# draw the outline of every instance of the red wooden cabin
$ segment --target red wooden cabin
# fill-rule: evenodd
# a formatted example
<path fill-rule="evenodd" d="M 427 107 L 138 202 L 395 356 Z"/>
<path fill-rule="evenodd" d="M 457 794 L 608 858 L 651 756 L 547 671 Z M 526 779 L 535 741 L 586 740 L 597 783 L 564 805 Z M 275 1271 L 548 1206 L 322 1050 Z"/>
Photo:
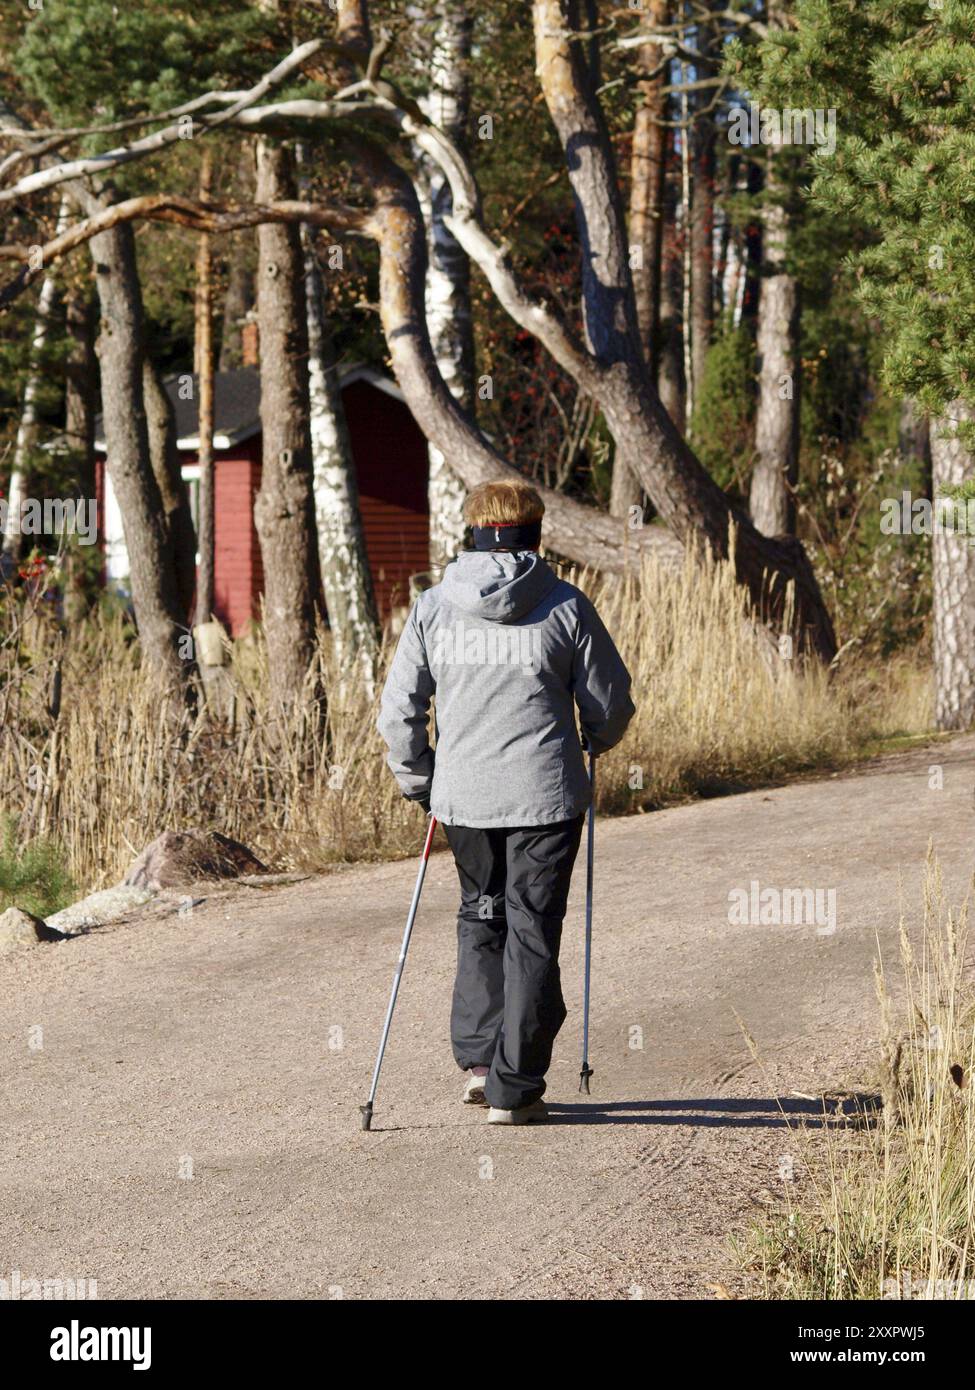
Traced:
<path fill-rule="evenodd" d="M 341 374 L 341 390 L 356 468 L 367 552 L 382 618 L 409 601 L 409 575 L 428 569 L 427 443 L 395 384 L 369 367 L 352 367 Z M 233 636 L 239 635 L 258 614 L 263 581 L 260 549 L 253 521 L 253 501 L 261 479 L 260 375 L 255 367 L 216 374 L 214 406 L 215 503 L 215 614 Z M 99 518 L 107 581 L 125 591 L 129 569 L 120 513 L 105 468 L 105 446 L 99 418 L 96 424 Z M 197 384 L 186 374 L 166 381 L 166 389 L 174 408 L 182 474 L 188 485 L 195 519 L 199 491 Z"/>

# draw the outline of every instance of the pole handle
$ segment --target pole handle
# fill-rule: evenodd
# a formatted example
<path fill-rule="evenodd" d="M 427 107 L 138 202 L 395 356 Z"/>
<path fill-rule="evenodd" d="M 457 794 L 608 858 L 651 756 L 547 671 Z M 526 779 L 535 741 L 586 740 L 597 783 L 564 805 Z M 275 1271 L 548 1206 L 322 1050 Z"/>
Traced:
<path fill-rule="evenodd" d="M 436 818 L 431 813 L 430 820 L 422 857 L 425 862 L 429 857 L 436 828 L 438 823 Z"/>

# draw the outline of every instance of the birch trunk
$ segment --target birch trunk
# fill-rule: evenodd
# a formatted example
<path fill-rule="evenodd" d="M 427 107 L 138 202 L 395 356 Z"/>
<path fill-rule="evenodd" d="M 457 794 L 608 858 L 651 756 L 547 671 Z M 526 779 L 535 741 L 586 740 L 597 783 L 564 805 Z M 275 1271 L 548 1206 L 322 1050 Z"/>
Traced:
<path fill-rule="evenodd" d="M 301 230 L 309 355 L 308 360 L 309 416 L 318 558 L 334 654 L 340 670 L 357 662 L 367 687 L 372 688 L 380 642 L 380 627 L 360 508 L 356 468 L 342 399 L 332 332 L 327 315 L 323 277 L 315 251 L 315 230 L 303 223 Z M 307 150 L 300 144 L 295 152 L 302 195 L 308 194 Z"/>
<path fill-rule="evenodd" d="M 37 442 L 39 421 L 38 406 L 43 383 L 43 356 L 49 335 L 50 323 L 56 295 L 56 280 L 48 274 L 43 280 L 39 294 L 20 418 L 14 447 L 10 477 L 7 491 L 8 513 L 0 550 L 0 558 L 16 562 L 22 553 L 21 510 L 25 498 L 30 455 Z M 58 235 L 65 229 L 68 219 L 67 200 L 61 199 L 57 229 Z"/>
<path fill-rule="evenodd" d="M 795 530 L 795 506 L 794 491 L 798 478 L 799 446 L 799 347 L 800 313 L 798 280 L 786 270 L 790 220 L 783 202 L 785 189 L 781 173 L 781 155 L 775 144 L 769 147 L 766 172 L 762 274 L 760 280 L 757 333 L 759 372 L 755 438 L 756 458 L 750 489 L 750 514 L 757 529 L 766 536 L 793 534 Z M 789 22 L 783 0 L 769 0 L 768 19 L 770 30 L 783 30 Z"/>
<path fill-rule="evenodd" d="M 433 352 L 445 384 L 465 411 L 474 414 L 474 350 L 469 261 L 444 223 L 453 209 L 449 183 L 440 168 L 420 153 L 416 184 L 428 237 L 428 263 L 425 297 L 427 321 Z M 465 5 L 454 0 L 437 0 L 433 6 L 434 32 L 428 89 L 418 102 L 425 115 L 461 149 L 465 148 L 470 96 L 470 60 L 473 24 Z M 435 571 L 445 566 L 463 547 L 465 528 L 462 511 L 466 492 L 463 482 L 433 443 L 428 446 L 429 477 L 430 565 Z"/>
<path fill-rule="evenodd" d="M 23 400 L 14 449 L 7 493 L 8 511 L 2 543 L 2 556 L 9 561 L 18 561 L 23 549 L 20 525 L 21 513 L 27 490 L 27 470 L 31 453 L 37 443 L 38 429 L 38 400 L 43 384 L 43 378 L 39 363 L 47 343 L 50 319 L 56 292 L 55 280 L 49 276 L 44 279 L 39 295 L 31 345 L 31 360 L 24 388 Z"/>
<path fill-rule="evenodd" d="M 933 538 L 933 632 L 936 724 L 939 730 L 969 729 L 975 716 L 975 547 L 971 534 L 936 525 Z M 975 408 L 957 399 L 942 417 L 931 424 L 932 473 L 936 515 L 938 496 L 945 487 L 955 486 L 973 477 L 973 457 L 955 433 L 957 423 L 975 421 Z"/>
<path fill-rule="evenodd" d="M 765 217 L 765 273 L 761 281 L 757 333 L 759 365 L 755 437 L 756 459 L 751 482 L 749 503 L 752 520 L 759 531 L 768 536 L 793 534 L 795 530 L 794 490 L 798 479 L 799 431 L 799 296 L 797 279 L 785 271 L 784 264 L 788 238 L 787 212 L 778 202 L 768 207 Z M 770 170 L 769 194 L 776 197 L 777 185 Z"/>
<path fill-rule="evenodd" d="M 308 368 L 313 479 L 318 555 L 334 651 L 340 668 L 358 661 L 368 685 L 372 685 L 379 646 L 379 624 L 362 523 L 356 472 L 339 383 L 332 338 L 325 311 L 323 286 L 310 228 L 302 226 L 309 353 Z"/>

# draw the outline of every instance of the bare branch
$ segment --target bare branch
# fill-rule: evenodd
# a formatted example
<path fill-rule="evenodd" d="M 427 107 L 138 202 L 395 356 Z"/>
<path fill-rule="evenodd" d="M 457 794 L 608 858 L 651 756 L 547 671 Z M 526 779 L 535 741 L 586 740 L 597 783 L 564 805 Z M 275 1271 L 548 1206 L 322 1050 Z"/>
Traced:
<path fill-rule="evenodd" d="M 612 46 L 618 49 L 624 49 L 640 46 L 645 43 L 656 43 L 667 37 L 684 31 L 689 27 L 693 27 L 695 20 L 684 15 L 679 21 L 655 26 L 652 30 L 638 30 L 620 37 Z M 699 6 L 695 19 L 703 21 L 722 21 L 733 27 L 750 30 L 763 39 L 768 36 L 768 25 L 744 11 L 735 11 L 727 9 L 719 11 L 712 10 L 704 6 Z"/>
<path fill-rule="evenodd" d="M 25 148 L 17 150 L 0 163 L 0 178 L 4 177 L 20 163 L 48 155 L 77 138 L 92 135 L 107 135 L 147 125 L 161 124 L 195 112 L 213 103 L 213 93 L 208 93 L 161 113 L 145 113 L 119 121 L 85 127 L 66 127 L 60 130 L 28 128 L 18 124 L 0 125 L 0 137 Z M 224 95 L 231 100 L 238 100 L 244 93 L 237 92 Z"/>
<path fill-rule="evenodd" d="M 26 176 L 10 187 L 0 191 L 0 203 L 17 200 L 29 194 L 48 189 L 68 180 L 90 175 L 97 175 L 163 149 L 187 137 L 185 125 L 181 119 L 130 145 L 99 154 L 48 167 Z M 298 46 L 246 92 L 233 94 L 213 92 L 196 99 L 197 109 L 208 104 L 229 102 L 228 109 L 215 116 L 201 117 L 199 121 L 204 133 L 230 123 L 237 123 L 246 110 L 299 69 L 313 56 L 328 45 L 328 41 L 317 39 Z"/>
<path fill-rule="evenodd" d="M 98 234 L 123 222 L 146 220 L 172 223 L 208 233 L 228 233 L 270 222 L 283 223 L 302 222 L 310 225 L 366 235 L 370 215 L 368 211 L 337 204 L 328 206 L 292 200 L 283 200 L 270 204 L 238 205 L 190 199 L 179 195 L 161 193 L 135 197 L 107 207 L 55 237 L 43 247 L 41 257 L 36 258 L 36 248 L 17 246 L 0 246 L 0 258 L 25 261 L 24 267 L 18 276 L 0 291 L 0 310 L 6 309 L 13 300 L 63 257 Z"/>
<path fill-rule="evenodd" d="M 502 306 L 516 322 L 539 340 L 555 360 L 587 391 L 595 390 L 597 367 L 578 339 L 553 307 L 531 297 L 520 284 L 511 264 L 508 245 L 495 243 L 484 229 L 481 216 L 479 191 L 469 163 L 449 138 L 390 84 L 384 83 L 381 93 L 377 88 L 377 104 L 395 116 L 404 135 L 415 142 L 418 148 L 435 162 L 447 179 L 451 189 L 452 212 L 444 217 L 445 225 L 468 255 L 481 269 Z"/>

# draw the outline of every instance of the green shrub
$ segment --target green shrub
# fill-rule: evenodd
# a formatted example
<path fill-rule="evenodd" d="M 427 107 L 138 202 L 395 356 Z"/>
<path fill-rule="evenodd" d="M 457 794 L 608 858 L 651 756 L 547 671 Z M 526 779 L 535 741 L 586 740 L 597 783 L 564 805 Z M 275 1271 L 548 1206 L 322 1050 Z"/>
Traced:
<path fill-rule="evenodd" d="M 746 495 L 745 481 L 750 475 L 753 451 L 755 399 L 755 348 L 747 328 L 728 329 L 715 340 L 708 352 L 691 423 L 691 436 L 694 449 L 711 475 L 722 488 Z"/>
<path fill-rule="evenodd" d="M 42 917 L 57 911 L 71 900 L 74 886 L 67 868 L 63 848 L 53 840 L 37 840 L 24 847 L 19 847 L 17 841 L 18 821 L 10 815 L 5 819 L 0 844 L 0 912 L 13 905 Z"/>

